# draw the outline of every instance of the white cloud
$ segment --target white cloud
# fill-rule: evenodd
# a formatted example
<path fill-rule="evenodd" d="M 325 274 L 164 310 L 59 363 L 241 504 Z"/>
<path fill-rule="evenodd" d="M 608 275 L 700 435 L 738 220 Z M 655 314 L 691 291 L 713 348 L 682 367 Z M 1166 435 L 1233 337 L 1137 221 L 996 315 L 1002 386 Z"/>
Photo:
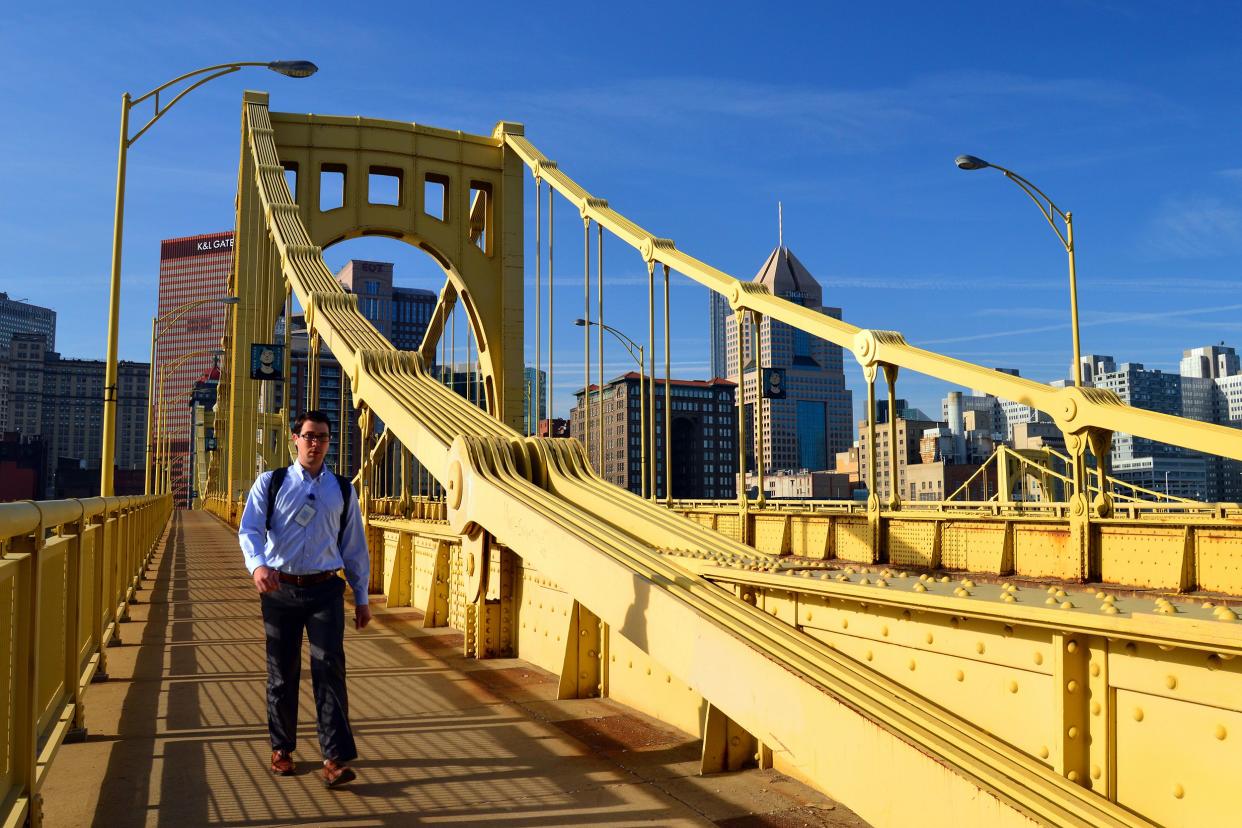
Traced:
<path fill-rule="evenodd" d="M 1148 226 L 1146 245 L 1153 253 L 1183 258 L 1202 258 L 1223 255 L 1242 250 L 1242 207 L 1213 196 L 1192 196 L 1167 199 Z"/>

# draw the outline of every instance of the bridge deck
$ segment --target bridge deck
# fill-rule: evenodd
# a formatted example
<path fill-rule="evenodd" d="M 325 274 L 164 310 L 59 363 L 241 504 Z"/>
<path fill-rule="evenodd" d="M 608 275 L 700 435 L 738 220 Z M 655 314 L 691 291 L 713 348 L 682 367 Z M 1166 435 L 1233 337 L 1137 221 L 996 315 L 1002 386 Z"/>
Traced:
<path fill-rule="evenodd" d="M 62 749 L 44 787 L 46 824 L 58 826 L 188 826 L 489 824 L 494 825 L 864 825 L 855 815 L 796 782 L 770 771 L 697 777 L 698 743 L 608 700 L 555 701 L 556 678 L 519 660 L 474 661 L 461 657 L 461 635 L 451 630 L 423 630 L 409 611 L 378 612 L 378 623 L 362 633 L 346 631 L 351 710 L 359 745 L 358 782 L 341 791 L 325 791 L 314 776 L 320 758 L 314 732 L 308 666 L 304 666 L 297 776 L 277 779 L 267 772 L 262 631 L 256 596 L 242 566 L 233 531 L 204 512 L 180 512 L 158 551 L 153 574 L 122 630 L 123 646 L 108 650 L 110 681 L 93 686 L 86 699 L 90 739 Z"/>

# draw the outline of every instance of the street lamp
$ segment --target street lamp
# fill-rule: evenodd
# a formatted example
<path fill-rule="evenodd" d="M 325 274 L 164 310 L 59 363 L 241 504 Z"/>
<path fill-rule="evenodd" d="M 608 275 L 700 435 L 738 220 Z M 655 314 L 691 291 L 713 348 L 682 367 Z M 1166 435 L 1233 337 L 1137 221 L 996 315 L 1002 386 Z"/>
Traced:
<path fill-rule="evenodd" d="M 228 295 L 189 301 L 152 320 L 152 336 L 150 350 L 148 390 L 148 401 L 146 431 L 147 439 L 145 465 L 146 470 L 144 491 L 147 495 L 152 493 L 152 467 L 154 436 L 152 429 L 152 417 L 154 408 L 156 345 L 159 338 L 170 330 L 173 325 L 187 312 L 197 307 L 214 302 L 226 305 L 236 305 L 239 301 L 238 297 Z M 159 327 L 162 322 L 164 327 Z"/>
<path fill-rule="evenodd" d="M 159 412 L 157 420 L 159 435 L 158 454 L 154 463 L 160 467 L 160 493 L 167 493 L 171 491 L 171 430 L 165 428 L 165 410 L 163 390 L 165 378 L 189 359 L 202 356 L 220 357 L 226 353 L 222 349 L 202 349 L 188 353 L 174 360 L 161 370 L 159 380 Z"/>
<path fill-rule="evenodd" d="M 996 169 L 1017 185 L 1032 199 L 1052 228 L 1068 255 L 1073 353 L 1072 375 L 1075 386 L 1081 386 L 1081 361 L 1077 299 L 1075 253 L 1072 222 L 1072 213 L 1060 210 L 1047 195 L 1019 174 L 971 155 L 960 155 L 955 160 L 956 166 L 963 170 Z M 1056 224 L 1055 217 L 1060 217 L 1065 226 L 1064 233 Z"/>
<path fill-rule="evenodd" d="M 318 70 L 310 61 L 236 62 L 206 67 L 179 76 L 133 100 L 128 93 L 123 93 L 118 159 L 113 242 L 111 265 L 108 331 L 103 399 L 101 470 L 101 496 L 111 496 L 114 490 L 113 481 L 116 422 L 119 309 L 125 186 L 128 149 L 179 101 L 199 86 L 245 67 L 264 67 L 287 77 L 304 78 Z M 130 110 L 147 99 L 153 99 L 155 113 L 131 138 L 129 134 Z M 162 105 L 159 95 L 169 88 L 192 79 L 191 83 Z"/>
<path fill-rule="evenodd" d="M 642 436 L 640 447 L 642 481 L 641 492 L 643 497 L 647 497 L 649 459 L 648 454 L 648 433 L 645 382 L 646 373 L 645 354 L 643 346 L 614 327 L 598 321 L 579 318 L 574 320 L 573 324 L 578 327 L 595 326 L 612 334 L 626 349 L 639 366 L 640 429 Z M 590 416 L 590 394 L 588 386 L 584 391 L 584 419 Z M 602 430 L 602 422 L 597 422 L 596 427 Z M 603 456 L 598 459 L 602 470 Z M 603 391 L 602 387 L 597 391 L 602 395 Z M 625 418 L 628 425 L 628 410 Z M 650 495 L 654 499 L 655 495 L 654 490 Z"/>

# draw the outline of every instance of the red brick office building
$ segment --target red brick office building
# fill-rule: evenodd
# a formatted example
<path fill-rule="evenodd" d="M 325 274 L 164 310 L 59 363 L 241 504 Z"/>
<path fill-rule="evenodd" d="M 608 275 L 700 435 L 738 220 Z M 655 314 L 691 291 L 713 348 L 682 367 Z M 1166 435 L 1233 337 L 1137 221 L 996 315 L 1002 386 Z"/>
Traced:
<path fill-rule="evenodd" d="M 234 241 L 232 231 L 169 239 L 161 241 L 158 318 L 166 319 L 159 328 L 168 326 L 157 341 L 154 378 L 153 398 L 159 394 L 160 377 L 164 377 L 163 400 L 165 428 L 171 436 L 173 465 L 172 478 L 176 504 L 183 507 L 188 501 L 188 459 L 190 427 L 190 400 L 195 381 L 213 366 L 211 353 L 192 357 L 166 373 L 166 369 L 187 354 L 218 349 L 224 332 L 225 304 L 209 302 L 187 311 L 174 322 L 170 321 L 179 307 L 199 299 L 210 299 L 226 295 L 233 263 Z M 153 418 L 152 439 L 157 436 L 157 426 Z"/>

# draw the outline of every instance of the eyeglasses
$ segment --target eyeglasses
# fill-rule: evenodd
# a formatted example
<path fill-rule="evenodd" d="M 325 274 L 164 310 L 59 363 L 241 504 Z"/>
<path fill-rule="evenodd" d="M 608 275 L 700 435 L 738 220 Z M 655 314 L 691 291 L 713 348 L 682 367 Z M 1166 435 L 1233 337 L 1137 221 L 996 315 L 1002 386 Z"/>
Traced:
<path fill-rule="evenodd" d="M 310 444 L 323 443 L 325 444 L 329 442 L 331 438 L 330 434 L 305 433 L 298 435 L 300 437 L 306 442 Z"/>

